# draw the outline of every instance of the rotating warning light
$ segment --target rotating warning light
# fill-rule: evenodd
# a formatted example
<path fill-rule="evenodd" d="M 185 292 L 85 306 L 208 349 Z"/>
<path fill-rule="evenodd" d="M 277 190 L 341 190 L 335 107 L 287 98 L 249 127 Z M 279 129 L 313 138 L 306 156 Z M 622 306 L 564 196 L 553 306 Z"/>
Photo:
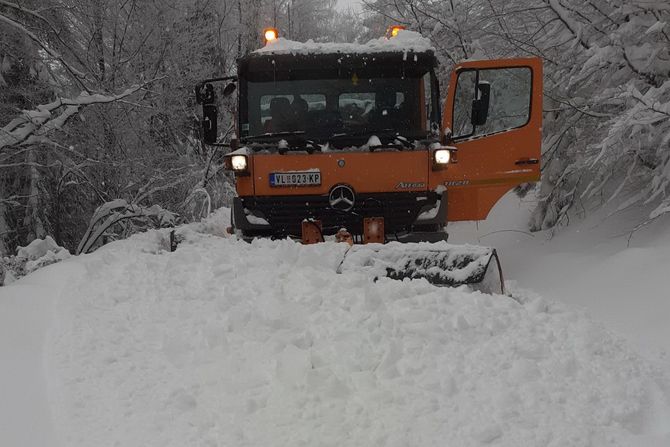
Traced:
<path fill-rule="evenodd" d="M 279 33 L 277 29 L 275 28 L 265 28 L 263 35 L 264 33 L 265 44 L 276 41 L 279 37 Z"/>
<path fill-rule="evenodd" d="M 405 26 L 401 25 L 394 25 L 390 26 L 388 31 L 388 35 L 390 38 L 395 37 L 398 35 L 401 30 L 405 30 L 406 28 Z"/>

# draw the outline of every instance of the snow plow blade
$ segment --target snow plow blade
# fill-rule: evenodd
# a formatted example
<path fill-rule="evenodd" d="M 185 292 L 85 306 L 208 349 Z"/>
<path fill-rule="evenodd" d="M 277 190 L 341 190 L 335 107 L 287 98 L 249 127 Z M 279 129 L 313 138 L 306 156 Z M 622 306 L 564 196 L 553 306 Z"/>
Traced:
<path fill-rule="evenodd" d="M 489 294 L 504 293 L 504 285 L 501 266 L 495 249 L 486 247 L 463 245 L 452 245 L 445 243 L 401 243 L 393 242 L 385 245 L 375 244 L 351 246 L 338 269 L 338 274 L 350 271 L 364 272 L 372 276 L 375 280 L 384 276 L 399 280 L 424 278 L 433 285 L 455 287 L 466 284 L 473 289 Z"/>

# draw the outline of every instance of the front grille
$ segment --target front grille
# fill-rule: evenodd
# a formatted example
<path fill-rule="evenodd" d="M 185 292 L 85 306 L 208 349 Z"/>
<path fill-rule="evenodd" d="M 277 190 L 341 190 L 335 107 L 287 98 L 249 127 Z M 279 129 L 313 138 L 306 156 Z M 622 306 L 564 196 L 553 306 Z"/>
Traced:
<path fill-rule="evenodd" d="M 340 228 L 345 227 L 353 234 L 362 234 L 363 228 L 363 217 L 383 217 L 385 221 L 385 233 L 391 234 L 409 230 L 423 207 L 437 203 L 437 194 L 425 192 L 421 193 L 412 193 L 404 192 L 400 193 L 366 194 L 357 195 L 355 205 L 351 211 L 345 212 L 331 208 L 327 196 L 271 196 L 242 198 L 244 207 L 252 211 L 258 211 L 263 214 L 272 227 L 272 232 L 277 236 L 300 236 L 302 221 L 309 218 L 317 219 L 322 221 L 324 234 L 335 234 Z"/>

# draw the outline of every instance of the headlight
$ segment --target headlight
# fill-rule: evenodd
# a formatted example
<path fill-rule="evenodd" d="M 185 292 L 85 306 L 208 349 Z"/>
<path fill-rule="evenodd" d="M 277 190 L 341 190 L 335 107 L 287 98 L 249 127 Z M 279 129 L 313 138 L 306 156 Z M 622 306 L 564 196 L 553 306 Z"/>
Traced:
<path fill-rule="evenodd" d="M 247 162 L 247 156 L 243 155 L 235 155 L 231 157 L 231 166 L 233 171 L 245 171 L 247 168 L 248 163 Z"/>
<path fill-rule="evenodd" d="M 439 149 L 434 152 L 434 160 L 436 164 L 445 165 L 443 164 L 448 164 L 451 158 L 451 152 L 447 149 Z"/>

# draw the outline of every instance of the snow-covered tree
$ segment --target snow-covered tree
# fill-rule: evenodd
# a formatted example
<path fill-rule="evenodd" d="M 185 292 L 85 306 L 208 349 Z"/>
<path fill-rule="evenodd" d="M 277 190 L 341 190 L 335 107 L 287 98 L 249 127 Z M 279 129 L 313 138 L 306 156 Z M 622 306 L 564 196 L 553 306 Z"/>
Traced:
<path fill-rule="evenodd" d="M 201 145 L 199 119 L 193 93 L 195 84 L 205 78 L 234 74 L 236 59 L 261 46 L 261 29 L 276 24 L 285 36 L 304 40 L 331 38 L 337 33 L 334 23 L 341 16 L 335 12 L 335 0 L 165 0 L 157 3 L 138 0 L 28 0 L 20 2 L 0 0 L 0 205 L 0 252 L 11 253 L 15 247 L 49 234 L 60 244 L 74 250 L 85 231 L 91 215 L 100 204 L 121 198 L 134 206 L 149 207 L 156 204 L 191 218 L 206 208 L 225 204 L 231 195 L 230 179 L 222 173 L 220 150 Z M 232 124 L 233 103 L 221 115 Z"/>
<path fill-rule="evenodd" d="M 0 31 L 12 39 L 3 39 L 1 48 L 3 95 L 1 115 L 0 162 L 0 249 L 6 252 L 37 237 L 52 233 L 59 242 L 74 247 L 83 233 L 93 210 L 102 203 L 120 197 L 130 200 L 155 201 L 182 212 L 191 190 L 203 185 L 202 177 L 212 181 L 219 171 L 210 167 L 212 154 L 204 153 L 194 133 L 197 128 L 192 86 L 200 79 L 231 70 L 235 58 L 237 33 L 226 31 L 237 23 L 232 1 L 212 9 L 209 3 L 197 0 L 154 3 L 134 1 L 99 0 L 84 3 L 67 0 L 51 0 L 47 2 L 0 3 Z"/>
<path fill-rule="evenodd" d="M 665 0 L 453 0 L 441 2 L 426 0 L 365 0 L 366 9 L 374 14 L 366 20 L 378 33 L 389 23 L 404 24 L 432 39 L 445 68 L 460 60 L 468 58 L 492 58 L 534 55 L 545 60 L 545 108 L 543 177 L 539 204 L 533 217 L 532 228 L 539 229 L 566 222 L 571 211 L 597 206 L 615 199 L 623 207 L 637 203 L 655 203 L 655 209 L 650 218 L 670 209 L 669 133 L 670 129 L 670 8 Z"/>

